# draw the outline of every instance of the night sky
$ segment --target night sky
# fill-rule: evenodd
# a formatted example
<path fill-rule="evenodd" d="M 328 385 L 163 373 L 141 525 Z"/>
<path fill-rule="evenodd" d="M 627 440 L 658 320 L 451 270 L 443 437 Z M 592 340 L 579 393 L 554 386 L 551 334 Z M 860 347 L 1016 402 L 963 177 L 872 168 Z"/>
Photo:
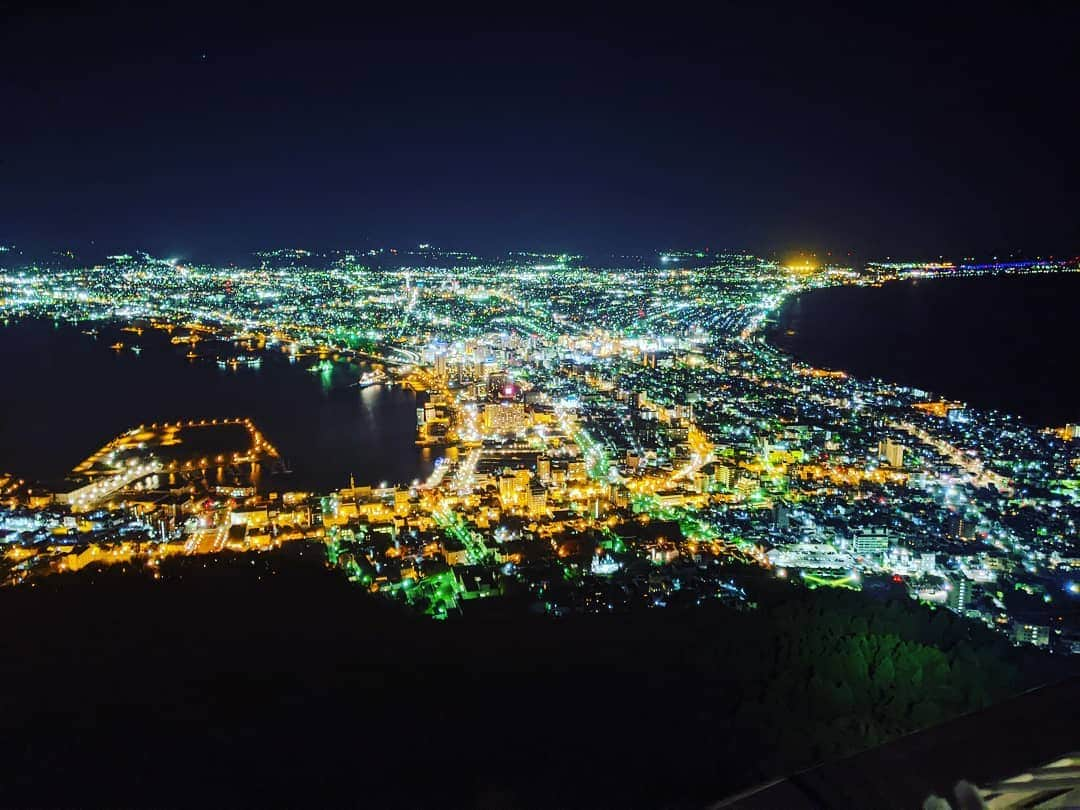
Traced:
<path fill-rule="evenodd" d="M 1080 252 L 1080 174 L 1077 157 L 1080 4 L 1014 4 L 1006 15 L 986 4 L 830 11 L 716 8 L 705 18 L 656 3 L 641 17 L 624 8 L 533 18 L 429 14 L 410 6 L 411 15 L 328 17 L 304 2 L 283 13 L 178 4 L 159 11 L 102 7 L 93 12 L 4 6 L 0 39 L 0 241 L 35 248 L 142 248 L 163 254 L 228 258 L 269 246 L 347 247 L 425 243 L 483 251 L 523 248 L 623 253 L 686 246 L 779 251 L 802 249 L 875 256 L 1060 254 Z"/>

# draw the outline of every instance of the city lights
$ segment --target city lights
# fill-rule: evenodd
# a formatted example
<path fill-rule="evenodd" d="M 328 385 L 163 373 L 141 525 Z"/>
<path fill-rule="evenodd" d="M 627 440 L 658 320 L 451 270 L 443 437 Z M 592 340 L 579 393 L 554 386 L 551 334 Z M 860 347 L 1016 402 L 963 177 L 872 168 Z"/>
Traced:
<path fill-rule="evenodd" d="M 0 271 L 0 315 L 73 321 L 93 339 L 101 329 L 120 328 L 119 350 L 138 350 L 150 330 L 161 330 L 194 361 L 212 360 L 225 372 L 257 372 L 267 354 L 283 353 L 309 370 L 328 392 L 342 384 L 360 396 L 397 385 L 417 393 L 416 442 L 438 458 L 426 480 L 363 482 L 329 493 L 267 492 L 258 467 L 285 464 L 251 419 L 217 419 L 142 425 L 122 435 L 75 468 L 77 488 L 33 497 L 14 477 L 5 478 L 6 581 L 81 568 L 89 560 L 130 559 L 131 547 L 94 539 L 104 518 L 148 537 L 138 552 L 148 557 L 273 548 L 293 538 L 325 542 L 329 560 L 378 598 L 398 599 L 431 616 L 445 618 L 473 599 L 499 597 L 502 576 L 516 580 L 552 613 L 622 610 L 635 600 L 658 609 L 675 590 L 740 599 L 719 572 L 727 562 L 761 567 L 799 588 L 892 588 L 1009 633 L 1015 622 L 995 590 L 1012 581 L 1052 605 L 1051 592 L 1076 593 L 1076 582 L 1046 583 L 1077 566 L 1076 525 L 1080 511 L 1076 435 L 1070 426 L 1044 431 L 923 392 L 796 363 L 766 339 L 779 307 L 805 290 L 933 275 L 1046 272 L 1047 262 L 979 266 L 946 262 L 877 262 L 855 269 L 800 256 L 784 264 L 746 254 L 667 250 L 650 266 L 592 267 L 578 256 L 523 254 L 492 260 L 425 246 L 417 252 L 386 251 L 369 256 L 294 250 L 261 251 L 251 267 L 222 267 L 124 252 L 97 267 L 31 265 Z M 606 596 L 565 603 L 545 585 L 552 562 L 580 596 L 598 587 Z M 198 430 L 234 429 L 237 437 L 216 436 L 202 453 L 186 450 Z M 341 380 L 349 361 L 369 364 L 352 380 Z M 181 509 L 161 507 L 179 490 L 189 494 Z M 46 538 L 28 536 L 21 527 L 50 527 Z M 73 543 L 96 550 L 73 558 Z"/>

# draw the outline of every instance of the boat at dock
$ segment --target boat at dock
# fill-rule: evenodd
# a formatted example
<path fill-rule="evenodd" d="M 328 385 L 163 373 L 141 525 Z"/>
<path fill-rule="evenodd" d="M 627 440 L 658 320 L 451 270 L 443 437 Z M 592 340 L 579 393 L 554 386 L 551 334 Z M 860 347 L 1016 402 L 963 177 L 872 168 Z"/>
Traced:
<path fill-rule="evenodd" d="M 356 384 L 361 389 L 376 385 L 385 384 L 388 379 L 386 374 L 379 370 L 365 371 L 359 379 Z"/>

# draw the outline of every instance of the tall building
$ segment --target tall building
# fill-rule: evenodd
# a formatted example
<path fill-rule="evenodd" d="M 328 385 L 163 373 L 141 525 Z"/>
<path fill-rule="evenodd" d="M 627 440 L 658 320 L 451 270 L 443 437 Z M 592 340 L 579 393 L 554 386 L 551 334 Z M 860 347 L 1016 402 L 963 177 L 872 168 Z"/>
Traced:
<path fill-rule="evenodd" d="M 963 614 L 971 602 L 973 595 L 973 583 L 965 577 L 961 577 L 950 581 L 951 589 L 948 593 L 947 602 L 948 607 L 958 613 Z"/>
<path fill-rule="evenodd" d="M 517 503 L 516 491 L 517 487 L 517 478 L 511 473 L 505 473 L 498 479 L 499 487 L 499 496 L 501 504 L 504 509 L 508 509 Z"/>
<path fill-rule="evenodd" d="M 898 469 L 902 469 L 904 454 L 906 449 L 904 445 L 894 442 L 890 439 L 886 439 L 885 441 L 879 442 L 878 451 L 879 457 L 885 459 L 889 466 Z"/>
<path fill-rule="evenodd" d="M 525 469 L 515 470 L 514 474 L 516 481 L 516 491 L 520 500 L 524 501 L 527 494 L 532 476 L 528 470 Z"/>
<path fill-rule="evenodd" d="M 868 557 L 882 557 L 887 553 L 890 541 L 890 533 L 888 528 L 883 526 L 874 526 L 858 529 L 853 539 L 852 550 L 857 556 Z"/>
<path fill-rule="evenodd" d="M 724 489 L 731 489 L 735 478 L 736 470 L 734 467 L 727 465 L 717 465 L 714 469 L 714 480 L 717 485 Z"/>
<path fill-rule="evenodd" d="M 536 475 L 539 480 L 546 483 L 551 480 L 551 459 L 546 456 L 540 456 L 537 458 L 536 469 Z"/>
<path fill-rule="evenodd" d="M 547 489 L 538 483 L 529 488 L 529 494 L 528 509 L 530 514 L 536 516 L 543 515 L 546 511 Z"/>
<path fill-rule="evenodd" d="M 774 524 L 778 530 L 784 531 L 789 528 L 789 523 L 790 507 L 782 500 L 777 500 L 774 504 L 772 509 L 773 515 L 773 520 Z"/>

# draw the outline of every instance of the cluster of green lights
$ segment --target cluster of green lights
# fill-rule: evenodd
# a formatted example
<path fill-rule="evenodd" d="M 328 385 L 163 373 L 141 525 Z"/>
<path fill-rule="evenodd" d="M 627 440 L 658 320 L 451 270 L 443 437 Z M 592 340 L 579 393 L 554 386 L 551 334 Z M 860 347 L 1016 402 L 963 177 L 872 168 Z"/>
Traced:
<path fill-rule="evenodd" d="M 445 619 L 450 611 L 458 609 L 458 600 L 462 590 L 460 585 L 452 571 L 446 571 L 425 577 L 419 581 L 405 588 L 404 592 L 408 603 L 426 615 L 439 619 Z"/>
<path fill-rule="evenodd" d="M 651 519 L 677 522 L 684 535 L 688 540 L 707 543 L 722 542 L 743 552 L 750 552 L 753 548 L 753 544 L 739 537 L 724 538 L 716 527 L 698 513 L 681 506 L 663 506 L 655 496 L 647 494 L 633 495 L 631 502 L 634 513 L 647 514 Z"/>
<path fill-rule="evenodd" d="M 587 462 L 587 473 L 591 479 L 605 482 L 609 481 L 612 469 L 611 461 L 605 449 L 583 429 L 579 428 L 575 431 L 573 438 L 576 444 L 580 447 Z"/>
<path fill-rule="evenodd" d="M 448 570 L 422 578 L 418 582 L 410 577 L 403 578 L 399 584 L 382 586 L 379 591 L 389 593 L 400 592 L 410 606 L 424 614 L 437 619 L 445 619 L 450 611 L 457 609 L 462 588 L 452 571 Z M 338 567 L 345 552 L 343 544 L 349 532 L 342 532 L 335 526 L 328 530 L 324 545 L 328 560 L 334 567 Z M 371 572 L 354 559 L 347 559 L 340 566 L 349 580 L 370 589 L 373 582 Z"/>
<path fill-rule="evenodd" d="M 625 541 L 610 528 L 606 526 L 601 529 L 602 539 L 599 544 L 599 547 L 610 552 L 621 553 L 626 553 Z"/>
<path fill-rule="evenodd" d="M 842 575 L 833 576 L 829 576 L 822 574 L 814 574 L 803 572 L 802 577 L 810 589 L 818 587 L 841 588 L 859 591 L 861 588 L 861 580 L 859 576 L 856 572 L 849 572 Z"/>
<path fill-rule="evenodd" d="M 461 516 L 450 510 L 439 510 L 432 514 L 436 523 L 446 535 L 458 541 L 465 549 L 470 562 L 474 564 L 483 564 L 491 561 L 492 555 L 481 535 L 470 528 Z"/>

